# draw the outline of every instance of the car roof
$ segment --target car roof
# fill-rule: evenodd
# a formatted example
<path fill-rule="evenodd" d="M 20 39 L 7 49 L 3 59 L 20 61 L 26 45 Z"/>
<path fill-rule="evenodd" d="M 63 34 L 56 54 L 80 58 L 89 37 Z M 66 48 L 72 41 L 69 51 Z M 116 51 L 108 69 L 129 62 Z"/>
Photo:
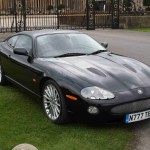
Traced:
<path fill-rule="evenodd" d="M 29 31 L 25 31 L 17 33 L 16 35 L 24 34 L 30 36 L 34 38 L 38 36 L 49 34 L 56 34 L 71 33 L 81 33 L 81 32 L 73 30 L 56 30 L 52 29 L 54 30 L 50 29 L 44 29 L 46 30 L 41 30 Z"/>

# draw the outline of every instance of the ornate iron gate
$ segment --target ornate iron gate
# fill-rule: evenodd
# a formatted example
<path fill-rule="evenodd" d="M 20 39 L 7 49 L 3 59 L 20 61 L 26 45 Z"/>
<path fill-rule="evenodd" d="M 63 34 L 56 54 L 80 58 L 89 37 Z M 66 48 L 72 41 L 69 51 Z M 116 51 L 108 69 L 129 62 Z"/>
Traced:
<path fill-rule="evenodd" d="M 26 5 L 25 0 L 14 0 L 14 8 L 15 22 L 15 26 L 16 32 L 17 32 L 21 31 L 26 30 Z"/>
<path fill-rule="evenodd" d="M 96 28 L 118 28 L 119 26 L 119 8 L 118 1 L 120 0 L 0 0 L 0 32 L 17 32 L 25 30 L 51 29 L 87 29 L 92 30 Z"/>

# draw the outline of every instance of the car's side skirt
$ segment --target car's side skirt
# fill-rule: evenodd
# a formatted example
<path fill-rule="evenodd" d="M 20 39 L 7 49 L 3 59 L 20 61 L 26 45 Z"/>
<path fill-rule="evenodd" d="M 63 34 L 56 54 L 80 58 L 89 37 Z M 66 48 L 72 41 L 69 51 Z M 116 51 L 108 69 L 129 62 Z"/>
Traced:
<path fill-rule="evenodd" d="M 12 83 L 20 87 L 21 87 L 29 92 L 33 94 L 39 98 L 41 98 L 41 95 L 36 94 L 36 93 L 24 86 L 18 82 L 7 76 L 5 76 L 7 79 L 8 80 Z"/>

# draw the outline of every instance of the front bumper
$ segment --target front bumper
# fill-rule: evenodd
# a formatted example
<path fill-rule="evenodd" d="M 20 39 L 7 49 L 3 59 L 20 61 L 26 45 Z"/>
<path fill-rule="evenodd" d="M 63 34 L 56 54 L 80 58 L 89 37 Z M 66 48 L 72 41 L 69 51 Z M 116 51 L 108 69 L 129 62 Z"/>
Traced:
<path fill-rule="evenodd" d="M 146 100 L 137 101 L 124 104 L 119 105 L 114 107 L 110 110 L 112 112 L 110 113 L 116 114 L 120 114 L 133 113 L 139 111 L 147 110 L 150 109 L 150 99 L 144 99 Z"/>
<path fill-rule="evenodd" d="M 75 110 L 79 112 L 84 112 L 89 113 L 87 109 L 91 106 L 97 107 L 99 109 L 99 113 L 96 115 L 105 115 L 105 114 L 113 117 L 114 116 L 122 117 L 126 115 L 127 114 L 139 112 L 143 111 L 148 110 L 150 109 L 150 87 L 145 87 L 147 88 L 141 88 L 133 89 L 129 91 L 126 91 L 115 93 L 116 98 L 109 100 L 96 100 L 84 99 L 80 99 L 74 103 L 73 101 L 72 105 L 74 109 Z M 138 91 L 139 89 L 142 90 L 142 94 L 139 94 Z"/>

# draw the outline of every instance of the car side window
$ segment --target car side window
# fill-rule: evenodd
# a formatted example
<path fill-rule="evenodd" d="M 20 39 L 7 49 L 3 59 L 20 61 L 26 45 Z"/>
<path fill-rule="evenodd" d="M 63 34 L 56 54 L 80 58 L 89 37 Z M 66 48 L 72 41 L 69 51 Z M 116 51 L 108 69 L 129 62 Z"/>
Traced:
<path fill-rule="evenodd" d="M 14 36 L 10 38 L 7 40 L 8 45 L 13 48 L 14 48 L 14 47 L 19 36 Z"/>
<path fill-rule="evenodd" d="M 25 35 L 21 35 L 18 39 L 16 43 L 15 48 L 24 48 L 28 51 L 31 51 L 32 49 L 32 41 L 31 37 Z"/>

